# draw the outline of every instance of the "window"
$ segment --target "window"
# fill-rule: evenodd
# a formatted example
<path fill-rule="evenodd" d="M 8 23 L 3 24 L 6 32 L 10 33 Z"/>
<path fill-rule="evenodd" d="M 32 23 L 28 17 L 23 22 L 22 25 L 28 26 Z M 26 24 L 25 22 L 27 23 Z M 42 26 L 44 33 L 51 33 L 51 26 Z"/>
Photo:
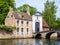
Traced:
<path fill-rule="evenodd" d="M 17 28 L 17 32 L 19 32 L 19 28 Z"/>
<path fill-rule="evenodd" d="M 22 18 L 24 17 L 23 15 Z"/>
<path fill-rule="evenodd" d="M 23 32 L 23 28 L 21 28 L 21 32 Z"/>
<path fill-rule="evenodd" d="M 23 24 L 23 21 L 21 21 L 21 24 Z"/>
<path fill-rule="evenodd" d="M 19 20 L 17 20 L 17 23 L 19 23 Z"/>
<path fill-rule="evenodd" d="M 27 27 L 27 33 L 28 35 L 28 30 L 29 30 Z"/>
<path fill-rule="evenodd" d="M 27 31 L 28 33 L 28 29 L 27 27 Z"/>
<path fill-rule="evenodd" d="M 23 35 L 23 28 L 21 28 L 21 32 Z"/>
<path fill-rule="evenodd" d="M 19 34 L 19 28 L 17 28 L 17 34 Z"/>
<path fill-rule="evenodd" d="M 19 25 L 19 20 L 17 20 L 17 25 Z"/>
<path fill-rule="evenodd" d="M 28 26 L 28 22 L 27 20 L 27 24 Z"/>
<path fill-rule="evenodd" d="M 13 17 L 13 15 L 10 16 Z"/>

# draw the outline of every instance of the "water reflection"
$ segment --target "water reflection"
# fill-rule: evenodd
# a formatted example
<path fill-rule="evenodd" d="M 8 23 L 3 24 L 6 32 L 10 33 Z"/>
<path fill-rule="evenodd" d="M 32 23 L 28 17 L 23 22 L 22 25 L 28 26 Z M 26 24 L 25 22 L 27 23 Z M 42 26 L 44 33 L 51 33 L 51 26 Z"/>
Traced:
<path fill-rule="evenodd" d="M 36 39 L 32 41 L 32 45 L 43 45 L 43 41 L 39 39 Z"/>
<path fill-rule="evenodd" d="M 0 45 L 60 45 L 60 40 L 52 40 L 40 39 L 14 39 L 16 40 L 11 39 L 9 40 L 0 40 Z"/>

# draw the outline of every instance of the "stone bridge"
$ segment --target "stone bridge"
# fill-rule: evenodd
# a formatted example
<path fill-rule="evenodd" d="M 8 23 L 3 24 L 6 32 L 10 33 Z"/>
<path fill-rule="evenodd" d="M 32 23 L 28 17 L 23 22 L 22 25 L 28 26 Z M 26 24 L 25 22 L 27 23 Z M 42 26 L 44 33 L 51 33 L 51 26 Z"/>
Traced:
<path fill-rule="evenodd" d="M 44 38 L 49 39 L 52 37 L 59 37 L 59 35 L 58 35 L 60 32 L 60 31 L 52 30 L 48 31 L 44 31 L 36 33 L 33 33 L 34 38 L 42 38 L 40 37 Z"/>

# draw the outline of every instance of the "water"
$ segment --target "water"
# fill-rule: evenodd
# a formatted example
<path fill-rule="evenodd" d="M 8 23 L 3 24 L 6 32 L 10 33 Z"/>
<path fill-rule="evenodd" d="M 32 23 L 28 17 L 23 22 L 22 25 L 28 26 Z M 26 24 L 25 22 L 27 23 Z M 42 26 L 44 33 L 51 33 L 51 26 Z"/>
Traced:
<path fill-rule="evenodd" d="M 40 39 L 35 40 L 37 39 L 10 39 L 8 40 L 0 40 L 0 45 L 60 45 L 60 40 L 59 39 L 57 40 L 53 40 L 52 38 L 52 40 Z"/>

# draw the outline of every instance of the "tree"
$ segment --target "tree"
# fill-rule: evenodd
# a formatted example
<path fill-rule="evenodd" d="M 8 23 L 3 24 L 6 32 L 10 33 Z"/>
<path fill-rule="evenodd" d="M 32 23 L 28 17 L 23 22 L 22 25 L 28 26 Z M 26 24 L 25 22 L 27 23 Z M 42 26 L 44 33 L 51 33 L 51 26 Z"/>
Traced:
<path fill-rule="evenodd" d="M 55 29 L 59 27 L 60 25 L 60 18 L 57 18 L 57 19 L 54 24 L 54 27 Z"/>
<path fill-rule="evenodd" d="M 60 18 L 57 18 L 56 22 L 58 23 L 58 26 L 60 26 Z"/>
<path fill-rule="evenodd" d="M 0 1 L 0 24 L 3 24 L 6 16 L 8 12 L 9 8 L 8 4 L 6 2 Z"/>
<path fill-rule="evenodd" d="M 12 0 L 0 0 L 0 24 L 4 24 L 5 18 L 9 11 L 9 7 L 12 6 L 10 7 L 14 7 L 14 3 L 13 5 L 14 1 L 13 3 Z M 12 4 L 9 4 L 10 3 Z"/>
<path fill-rule="evenodd" d="M 15 0 L 5 0 L 5 2 L 7 2 L 9 6 L 13 7 L 14 10 L 15 8 Z"/>
<path fill-rule="evenodd" d="M 15 0 L 0 0 L 0 1 L 5 2 L 10 6 L 14 8 L 15 8 Z"/>
<path fill-rule="evenodd" d="M 54 28 L 56 25 L 55 26 L 56 22 L 55 24 L 56 18 L 56 12 L 57 8 L 54 1 L 52 2 L 51 2 L 48 0 L 47 0 L 45 4 L 45 8 L 43 12 L 42 11 L 43 17 L 48 24 L 49 26 Z"/>
<path fill-rule="evenodd" d="M 36 8 L 28 5 L 29 4 L 24 4 L 24 5 L 17 8 L 17 10 L 19 10 L 21 12 L 25 12 L 26 14 L 27 10 L 27 6 L 31 7 L 30 8 L 30 14 L 32 15 L 38 10 Z"/>

